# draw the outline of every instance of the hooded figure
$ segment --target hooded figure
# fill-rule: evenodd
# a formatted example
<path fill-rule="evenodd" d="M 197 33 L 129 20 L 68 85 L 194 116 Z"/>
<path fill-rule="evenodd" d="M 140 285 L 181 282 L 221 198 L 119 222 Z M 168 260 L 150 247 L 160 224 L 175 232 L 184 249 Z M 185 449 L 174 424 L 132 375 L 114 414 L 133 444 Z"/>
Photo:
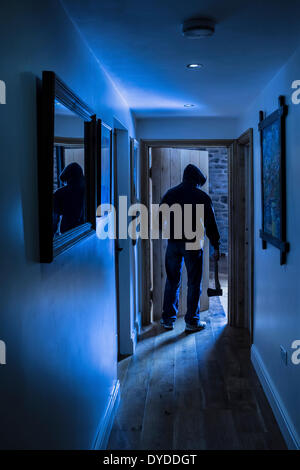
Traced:
<path fill-rule="evenodd" d="M 60 227 L 59 228 L 61 234 L 84 223 L 85 202 L 85 180 L 81 166 L 78 163 L 74 162 L 66 166 L 60 175 L 60 179 L 65 185 L 55 191 L 53 196 L 54 200 L 53 215 L 53 235 L 57 231 L 60 218 L 61 217 Z"/>
<path fill-rule="evenodd" d="M 182 219 L 182 237 L 179 239 L 175 237 L 174 228 L 174 220 L 173 213 L 170 214 L 170 236 L 166 253 L 165 264 L 167 277 L 165 287 L 163 309 L 161 323 L 166 329 L 172 329 L 177 316 L 182 266 L 184 260 L 186 266 L 188 278 L 187 310 L 185 316 L 186 330 L 191 331 L 196 331 L 205 327 L 205 322 L 200 322 L 200 313 L 199 302 L 201 291 L 203 252 L 202 248 L 192 249 L 186 249 L 186 242 L 192 242 L 185 235 L 185 223 L 186 221 L 188 226 L 192 226 L 192 231 L 197 234 L 197 205 L 203 205 L 204 209 L 204 225 L 206 234 L 215 250 L 215 256 L 217 260 L 219 256 L 219 243 L 220 237 L 216 222 L 211 199 L 205 192 L 199 188 L 206 183 L 206 178 L 200 170 L 195 165 L 189 164 L 184 170 L 182 183 L 168 190 L 162 199 L 160 204 L 166 204 L 170 207 L 174 204 L 180 204 L 183 216 Z M 190 220 L 185 221 L 185 210 L 184 205 L 190 205 L 192 208 Z"/>
<path fill-rule="evenodd" d="M 206 178 L 203 174 L 199 168 L 192 164 L 188 164 L 185 169 L 183 175 L 183 182 L 189 183 L 195 186 L 202 186 L 206 183 Z"/>

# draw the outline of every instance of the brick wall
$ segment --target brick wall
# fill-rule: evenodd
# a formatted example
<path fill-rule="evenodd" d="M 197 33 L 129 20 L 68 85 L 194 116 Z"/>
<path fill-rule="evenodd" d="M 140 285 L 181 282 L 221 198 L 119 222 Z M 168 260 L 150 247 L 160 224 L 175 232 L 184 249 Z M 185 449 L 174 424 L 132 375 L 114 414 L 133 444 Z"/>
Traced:
<path fill-rule="evenodd" d="M 223 253 L 228 254 L 228 152 L 227 148 L 215 148 L 210 147 L 200 150 L 207 150 L 209 153 L 209 194 L 212 200 L 214 207 L 217 222 L 221 238 L 220 251 Z"/>

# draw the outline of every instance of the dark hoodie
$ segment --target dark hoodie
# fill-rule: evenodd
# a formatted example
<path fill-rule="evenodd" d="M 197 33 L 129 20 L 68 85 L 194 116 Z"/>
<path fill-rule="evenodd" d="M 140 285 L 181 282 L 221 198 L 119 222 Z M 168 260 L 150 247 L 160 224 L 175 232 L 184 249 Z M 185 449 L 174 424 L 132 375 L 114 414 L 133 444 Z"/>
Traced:
<path fill-rule="evenodd" d="M 220 239 L 219 232 L 217 226 L 211 199 L 205 192 L 198 188 L 206 183 L 206 178 L 200 170 L 195 165 L 189 164 L 184 170 L 182 183 L 168 190 L 166 194 L 163 197 L 160 204 L 166 203 L 170 206 L 177 203 L 182 207 L 182 213 L 184 213 L 184 204 L 192 204 L 193 208 L 193 219 L 192 226 L 194 231 L 196 228 L 196 224 L 195 220 L 196 214 L 196 204 L 204 204 L 204 223 L 207 237 L 209 238 L 210 242 L 215 249 L 219 249 Z M 172 212 L 171 215 L 171 232 L 170 241 L 174 240 L 174 231 L 172 227 Z M 183 236 L 182 240 L 187 241 Z M 184 226 L 184 220 L 183 222 L 183 228 Z"/>
<path fill-rule="evenodd" d="M 54 192 L 53 227 L 53 233 L 56 233 L 60 215 L 62 217 L 60 227 L 60 232 L 63 233 L 83 223 L 84 223 L 84 204 L 85 182 L 83 172 L 81 167 L 78 163 L 74 162 L 65 167 L 60 176 L 60 180 L 67 184 Z"/>

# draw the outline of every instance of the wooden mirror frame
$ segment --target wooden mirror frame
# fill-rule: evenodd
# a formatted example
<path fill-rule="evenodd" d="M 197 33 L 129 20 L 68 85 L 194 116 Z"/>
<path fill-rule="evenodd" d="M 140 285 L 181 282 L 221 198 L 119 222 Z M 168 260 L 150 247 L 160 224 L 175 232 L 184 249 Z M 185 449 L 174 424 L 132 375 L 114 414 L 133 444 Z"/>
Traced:
<path fill-rule="evenodd" d="M 73 246 L 81 240 L 95 233 L 96 224 L 96 117 L 94 113 L 53 71 L 43 71 L 41 91 L 39 102 L 38 113 L 40 124 L 38 132 L 38 175 L 39 209 L 40 263 L 50 263 L 58 255 Z M 86 222 L 70 230 L 53 240 L 53 169 L 55 108 L 55 100 L 57 100 L 84 120 L 85 169 L 86 193 Z"/>
<path fill-rule="evenodd" d="M 98 118 L 97 123 L 97 184 L 97 206 L 98 216 L 102 216 L 98 209 L 101 204 L 106 203 L 111 205 L 113 204 L 112 191 L 113 188 L 112 183 L 113 174 L 112 173 L 113 169 L 112 165 L 113 147 L 112 149 L 113 133 L 112 128 L 102 120 Z M 101 183 L 103 174 L 103 164 L 104 158 L 103 154 L 102 141 L 103 132 L 104 128 L 108 132 L 110 136 L 109 155 L 109 201 L 103 201 L 102 187 Z"/>
<path fill-rule="evenodd" d="M 138 158 L 139 144 L 137 140 L 131 137 L 130 142 L 130 180 L 131 192 L 130 190 L 131 198 L 131 204 L 133 204 L 137 202 L 139 202 L 140 197 L 138 183 Z"/>

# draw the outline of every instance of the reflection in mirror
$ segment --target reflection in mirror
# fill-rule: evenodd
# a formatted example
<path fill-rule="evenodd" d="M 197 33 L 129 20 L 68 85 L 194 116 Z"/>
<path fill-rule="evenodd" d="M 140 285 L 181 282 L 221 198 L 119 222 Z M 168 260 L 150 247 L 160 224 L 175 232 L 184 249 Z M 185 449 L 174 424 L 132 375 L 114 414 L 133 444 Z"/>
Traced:
<path fill-rule="evenodd" d="M 54 142 L 53 175 L 53 238 L 56 238 L 68 231 L 83 224 L 87 221 L 86 210 L 85 158 L 84 133 L 84 120 L 57 100 L 55 100 Z"/>

